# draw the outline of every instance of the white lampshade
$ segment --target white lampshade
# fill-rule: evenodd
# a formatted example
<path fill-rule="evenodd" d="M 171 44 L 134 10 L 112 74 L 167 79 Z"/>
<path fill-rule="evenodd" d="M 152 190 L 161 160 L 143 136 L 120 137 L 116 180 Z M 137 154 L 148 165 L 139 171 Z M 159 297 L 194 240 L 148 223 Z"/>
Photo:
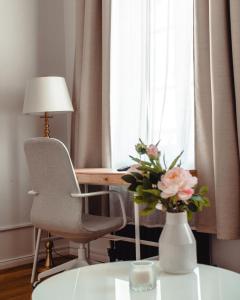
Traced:
<path fill-rule="evenodd" d="M 71 100 L 66 83 L 64 78 L 60 77 L 55 77 L 49 76 L 51 77 L 42 77 L 34 78 L 28 81 L 26 89 L 23 109 L 23 113 L 30 114 L 42 114 L 46 112 L 72 112 L 73 108 Z"/>

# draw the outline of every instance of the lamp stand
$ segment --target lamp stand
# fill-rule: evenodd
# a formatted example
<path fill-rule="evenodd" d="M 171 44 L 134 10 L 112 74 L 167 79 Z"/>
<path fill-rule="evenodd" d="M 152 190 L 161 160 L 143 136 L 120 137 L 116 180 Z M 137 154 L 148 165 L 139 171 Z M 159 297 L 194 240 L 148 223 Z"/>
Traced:
<path fill-rule="evenodd" d="M 38 268 L 38 272 L 40 273 L 45 271 L 51 269 L 54 265 L 52 254 L 53 250 L 53 241 L 51 240 L 49 240 L 45 242 L 45 257 L 44 264 L 40 267 Z M 51 236 L 49 232 L 47 234 L 49 239 Z"/>
<path fill-rule="evenodd" d="M 43 136 L 46 137 L 50 137 L 50 132 L 49 119 L 50 119 L 54 116 L 50 116 L 47 111 L 46 113 L 45 111 L 44 116 L 39 117 L 42 119 L 44 119 L 44 127 Z"/>
<path fill-rule="evenodd" d="M 53 117 L 49 115 L 48 112 L 45 112 L 43 117 L 42 115 L 41 118 L 44 118 L 44 137 L 50 137 L 50 129 L 49 122 L 49 118 L 51 118 Z"/>
<path fill-rule="evenodd" d="M 40 268 L 39 267 L 39 272 L 42 272 L 50 269 L 54 266 L 52 254 L 53 245 L 53 241 L 51 240 L 49 240 L 45 242 L 45 249 L 46 255 L 44 264 L 45 265 Z M 45 116 L 40 118 L 44 118 L 44 137 L 46 137 L 50 138 L 50 131 L 49 122 L 49 118 L 52 118 L 52 116 L 49 116 L 48 112 L 45 112 L 44 115 Z M 48 238 L 52 237 L 51 236 L 49 232 L 48 234 Z"/>
<path fill-rule="evenodd" d="M 47 112 L 45 112 L 44 117 L 44 137 L 50 137 L 49 121 L 49 116 Z"/>
<path fill-rule="evenodd" d="M 53 245 L 53 241 L 51 240 L 45 242 L 45 250 L 46 256 L 45 254 L 44 264 L 38 268 L 38 273 L 40 273 L 46 271 L 50 269 L 54 266 L 52 254 Z M 48 232 L 48 237 L 52 237 L 51 236 Z"/>

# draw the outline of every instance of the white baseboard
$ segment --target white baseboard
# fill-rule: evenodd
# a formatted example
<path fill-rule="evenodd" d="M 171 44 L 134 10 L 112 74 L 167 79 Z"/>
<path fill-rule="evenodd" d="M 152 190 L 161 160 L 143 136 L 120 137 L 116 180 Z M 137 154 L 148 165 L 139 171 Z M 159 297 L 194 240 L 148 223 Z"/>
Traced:
<path fill-rule="evenodd" d="M 109 258 L 107 252 L 107 248 L 109 247 L 109 243 L 110 242 L 103 238 L 101 239 L 96 240 L 98 241 L 91 242 L 90 259 L 91 261 L 102 262 L 108 262 Z M 22 255 L 4 259 L 0 259 L 0 270 L 6 269 L 23 265 L 32 263 L 33 261 L 34 254 L 32 253 L 30 254 Z M 71 242 L 70 241 L 70 245 L 66 246 L 60 246 L 62 245 L 56 246 L 55 244 L 55 250 L 60 253 L 58 254 L 65 255 L 76 255 L 77 257 L 78 244 Z M 45 256 L 45 252 L 43 248 L 41 251 L 40 249 L 39 259 L 43 259 Z M 53 252 L 53 257 L 57 257 L 57 254 Z"/>
<path fill-rule="evenodd" d="M 33 261 L 34 254 L 30 254 L 28 255 L 20 256 L 7 259 L 0 260 L 0 270 L 7 269 L 15 267 L 32 263 Z M 55 247 L 56 251 L 57 251 L 62 255 L 69 255 L 69 247 Z M 43 249 L 39 254 L 39 260 L 44 258 L 45 257 L 45 253 Z M 53 257 L 57 257 L 57 254 L 53 252 Z"/>
<path fill-rule="evenodd" d="M 30 222 L 28 223 L 16 224 L 14 225 L 0 226 L 0 232 L 12 231 L 20 229 L 32 227 L 33 228 L 32 222 L 31 224 Z"/>
<path fill-rule="evenodd" d="M 0 270 L 11 268 L 27 264 L 32 263 L 33 259 L 33 255 L 31 254 L 28 255 L 20 256 L 8 259 L 2 260 L 0 262 Z"/>
<path fill-rule="evenodd" d="M 7 259 L 0 260 L 0 270 L 2 270 L 20 266 L 33 263 L 33 259 L 34 255 L 33 254 L 29 254 L 29 255 L 20 256 Z M 90 259 L 91 261 L 100 262 L 109 262 L 109 258 L 107 254 L 106 253 L 105 249 L 101 248 L 96 249 L 92 248 L 91 247 L 90 255 Z M 77 256 L 77 253 L 78 249 L 75 245 L 70 247 L 55 247 L 56 251 L 60 253 L 58 254 L 65 255 L 73 255 Z M 45 255 L 45 254 L 44 250 L 41 250 L 39 256 L 39 260 L 44 259 Z M 57 254 L 53 252 L 53 257 L 57 257 Z"/>

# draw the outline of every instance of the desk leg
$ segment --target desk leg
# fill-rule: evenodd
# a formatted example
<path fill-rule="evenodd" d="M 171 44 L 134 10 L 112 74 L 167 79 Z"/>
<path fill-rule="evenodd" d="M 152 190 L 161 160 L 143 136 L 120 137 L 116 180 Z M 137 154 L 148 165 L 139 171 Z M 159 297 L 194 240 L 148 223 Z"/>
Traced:
<path fill-rule="evenodd" d="M 85 197 L 84 200 L 85 209 L 85 213 L 88 214 L 89 212 L 89 204 L 88 197 Z M 86 184 L 84 184 L 84 193 L 88 193 L 88 185 Z"/>
<path fill-rule="evenodd" d="M 85 197 L 84 199 L 84 203 L 85 209 L 84 211 L 87 215 L 89 212 L 89 202 L 88 197 Z M 90 243 L 88 243 L 87 246 L 87 256 L 89 260 L 90 258 Z M 84 193 L 88 193 L 88 185 L 86 184 L 84 184 Z"/>
<path fill-rule="evenodd" d="M 134 213 L 135 229 L 135 239 L 136 255 L 136 260 L 140 260 L 141 259 L 140 250 L 140 229 L 139 212 L 139 205 L 135 203 L 134 204 Z"/>

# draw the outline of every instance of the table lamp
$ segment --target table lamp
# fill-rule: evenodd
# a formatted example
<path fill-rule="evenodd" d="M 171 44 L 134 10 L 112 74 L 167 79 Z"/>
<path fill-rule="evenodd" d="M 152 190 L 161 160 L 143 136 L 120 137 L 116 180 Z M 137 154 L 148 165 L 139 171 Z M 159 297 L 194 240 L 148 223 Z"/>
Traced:
<path fill-rule="evenodd" d="M 50 76 L 48 77 L 40 77 L 34 78 L 28 81 L 26 89 L 23 109 L 23 113 L 28 114 L 34 114 L 42 116 L 45 120 L 44 133 L 44 137 L 50 137 L 49 118 L 52 117 L 50 114 L 55 113 L 72 112 L 73 108 L 71 100 L 65 80 L 63 77 L 58 77 Z"/>

